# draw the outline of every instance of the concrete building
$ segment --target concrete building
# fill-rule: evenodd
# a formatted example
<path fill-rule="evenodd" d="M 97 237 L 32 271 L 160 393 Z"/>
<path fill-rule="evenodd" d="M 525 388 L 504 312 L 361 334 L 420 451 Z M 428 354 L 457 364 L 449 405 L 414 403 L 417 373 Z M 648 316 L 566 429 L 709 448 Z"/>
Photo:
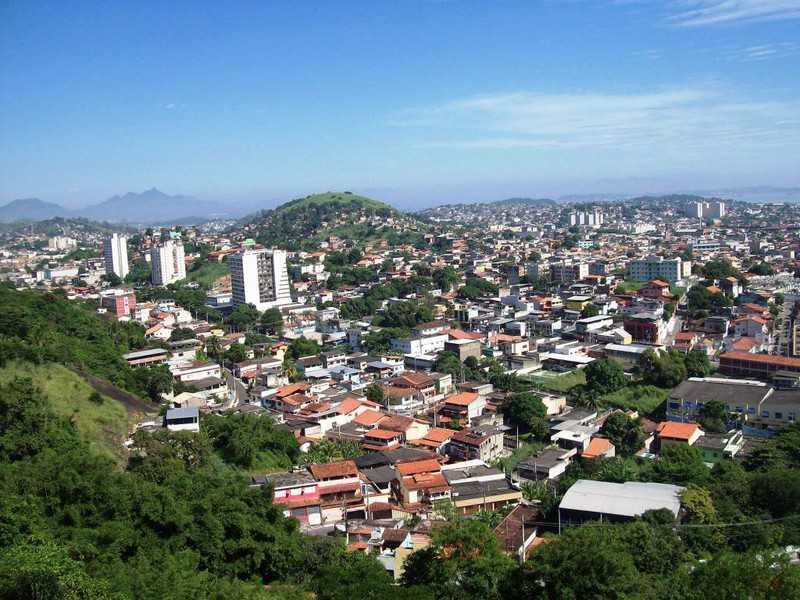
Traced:
<path fill-rule="evenodd" d="M 121 279 L 125 278 L 129 272 L 127 246 L 127 237 L 114 233 L 104 239 L 103 249 L 104 255 L 106 273 L 109 274 L 113 273 Z"/>
<path fill-rule="evenodd" d="M 129 316 L 136 306 L 136 302 L 135 293 L 131 290 L 123 290 L 115 289 L 101 293 L 101 307 L 105 308 L 114 314 L 117 318 Z"/>
<path fill-rule="evenodd" d="M 690 264 L 680 258 L 668 259 L 659 256 L 651 255 L 644 259 L 634 260 L 629 263 L 628 268 L 628 276 L 631 280 L 648 282 L 656 279 L 672 283 L 679 281 L 684 277 L 685 269 L 684 265 Z"/>
<path fill-rule="evenodd" d="M 686 215 L 691 218 L 710 219 L 720 219 L 724 217 L 726 213 L 726 207 L 724 202 L 720 201 L 702 201 L 700 202 L 693 202 L 688 205 L 686 211 Z"/>
<path fill-rule="evenodd" d="M 234 306 L 247 303 L 252 304 L 261 312 L 271 308 L 291 304 L 291 291 L 286 262 L 286 252 L 282 250 L 256 249 L 246 249 L 232 255 L 229 259 Z"/>
<path fill-rule="evenodd" d="M 186 278 L 186 270 L 184 256 L 184 249 L 181 243 L 170 240 L 152 248 L 150 252 L 152 271 L 152 281 L 154 285 L 168 285 Z"/>
<path fill-rule="evenodd" d="M 623 522 L 632 520 L 650 510 L 667 509 L 677 518 L 681 505 L 681 494 L 685 488 L 669 484 L 636 482 L 615 483 L 589 480 L 578 480 L 565 493 L 559 505 L 559 527 L 589 521 Z"/>

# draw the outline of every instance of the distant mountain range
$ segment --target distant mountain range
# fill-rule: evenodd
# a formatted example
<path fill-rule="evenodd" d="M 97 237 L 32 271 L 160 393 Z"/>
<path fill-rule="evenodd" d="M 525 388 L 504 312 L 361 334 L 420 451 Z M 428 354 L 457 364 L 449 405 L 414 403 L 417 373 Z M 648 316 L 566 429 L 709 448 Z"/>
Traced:
<path fill-rule="evenodd" d="M 100 203 L 82 209 L 70 210 L 57 204 L 43 201 L 37 198 L 19 199 L 0 207 L 0 222 L 29 221 L 38 221 L 58 217 L 82 217 L 97 221 L 144 224 L 201 221 L 215 216 L 230 217 L 234 215 L 220 209 L 220 205 L 214 202 L 202 201 L 190 196 L 166 194 L 155 188 L 139 193 L 130 192 L 123 195 L 116 195 Z"/>

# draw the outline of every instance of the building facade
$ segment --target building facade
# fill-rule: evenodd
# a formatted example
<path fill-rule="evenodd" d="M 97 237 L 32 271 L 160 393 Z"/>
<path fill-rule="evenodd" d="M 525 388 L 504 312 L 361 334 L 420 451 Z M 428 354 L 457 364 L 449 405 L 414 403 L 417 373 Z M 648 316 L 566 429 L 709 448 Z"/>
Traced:
<path fill-rule="evenodd" d="M 286 262 L 286 252 L 282 250 L 254 249 L 245 249 L 233 255 L 229 258 L 234 306 L 247 303 L 252 304 L 260 311 L 275 307 L 286 305 L 292 303 L 290 286 Z"/>
<path fill-rule="evenodd" d="M 104 243 L 103 247 L 106 273 L 109 274 L 113 273 L 121 279 L 125 278 L 129 272 L 127 248 L 127 240 L 126 236 L 114 233 L 104 239 Z"/>
<path fill-rule="evenodd" d="M 186 270 L 184 256 L 184 247 L 180 242 L 168 241 L 151 249 L 152 282 L 156 285 L 167 285 L 186 278 Z"/>

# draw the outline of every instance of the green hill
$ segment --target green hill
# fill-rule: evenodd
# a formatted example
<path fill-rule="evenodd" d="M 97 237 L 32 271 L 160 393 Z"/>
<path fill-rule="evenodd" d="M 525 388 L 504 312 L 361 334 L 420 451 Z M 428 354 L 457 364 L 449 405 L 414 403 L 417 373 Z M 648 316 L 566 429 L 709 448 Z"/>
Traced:
<path fill-rule="evenodd" d="M 91 399 L 93 390 L 92 386 L 76 373 L 61 365 L 50 363 L 38 365 L 22 362 L 10 362 L 0 370 L 0 384 L 4 384 L 16 378 L 30 378 L 46 397 L 57 415 L 71 419 L 82 436 L 95 451 L 121 462 L 124 455 L 123 441 L 127 438 L 129 423 L 127 410 L 122 403 L 108 396 L 101 394 L 102 402 L 96 402 Z"/>
<path fill-rule="evenodd" d="M 395 236 L 402 232 L 406 235 L 424 226 L 417 218 L 403 213 L 385 203 L 348 192 L 326 192 L 292 200 L 273 209 L 265 211 L 246 217 L 240 225 L 248 235 L 264 245 L 276 245 L 290 249 L 310 248 L 318 241 L 332 235 L 348 239 L 361 240 Z"/>

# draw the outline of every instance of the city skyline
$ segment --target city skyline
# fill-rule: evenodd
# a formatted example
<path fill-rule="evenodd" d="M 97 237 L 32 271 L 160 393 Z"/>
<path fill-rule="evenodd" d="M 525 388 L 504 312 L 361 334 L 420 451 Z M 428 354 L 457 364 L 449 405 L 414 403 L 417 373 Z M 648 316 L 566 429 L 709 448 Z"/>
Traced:
<path fill-rule="evenodd" d="M 259 203 L 266 207 L 317 191 L 348 189 L 412 209 L 447 202 L 492 200 L 514 195 L 553 196 L 576 193 L 637 193 L 768 185 L 797 186 L 796 155 L 800 134 L 800 84 L 791 75 L 800 64 L 798 0 L 721 2 L 577 0 L 488 5 L 472 2 L 410 2 L 379 6 L 357 3 L 335 6 L 239 5 L 229 9 L 206 3 L 147 7 L 9 5 L 2 9 L 4 35 L 0 36 L 0 203 L 32 196 L 78 208 L 117 194 L 153 187 L 232 205 Z"/>

